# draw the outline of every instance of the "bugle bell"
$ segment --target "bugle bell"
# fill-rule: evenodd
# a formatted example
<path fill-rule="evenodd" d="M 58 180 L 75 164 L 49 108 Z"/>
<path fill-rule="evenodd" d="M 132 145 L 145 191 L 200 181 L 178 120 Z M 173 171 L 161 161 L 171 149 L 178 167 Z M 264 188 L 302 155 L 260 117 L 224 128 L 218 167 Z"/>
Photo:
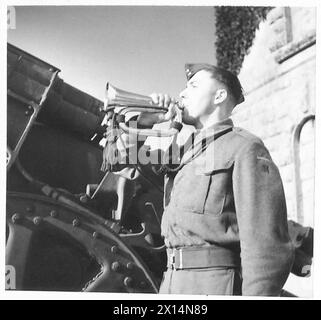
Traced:
<path fill-rule="evenodd" d="M 132 106 L 139 107 L 148 107 L 155 106 L 151 98 L 151 97 L 139 94 L 133 93 L 128 91 L 122 90 L 113 86 L 108 82 L 106 86 L 105 99 L 105 106 L 107 109 L 111 107 L 119 106 L 128 107 Z"/>
<path fill-rule="evenodd" d="M 155 104 L 150 96 L 143 95 L 123 90 L 116 87 L 107 82 L 105 94 L 104 109 L 105 113 L 116 108 L 114 107 L 120 107 L 120 111 L 118 111 L 119 119 L 122 119 L 118 125 L 127 133 L 131 133 L 138 134 L 146 136 L 161 136 L 166 137 L 175 135 L 179 131 L 181 130 L 182 124 L 182 108 L 178 104 L 178 102 L 175 103 L 176 113 L 176 117 L 172 122 L 171 128 L 167 130 L 147 129 L 137 129 L 128 127 L 125 123 L 124 119 L 125 114 L 129 112 L 139 112 L 160 113 L 158 112 L 166 113 L 169 109 L 162 107 L 160 107 L 156 104 Z"/>
<path fill-rule="evenodd" d="M 131 107 L 153 107 L 157 106 L 153 101 L 150 96 L 134 93 L 120 89 L 114 86 L 107 82 L 106 86 L 105 97 L 105 106 L 106 110 L 105 111 L 116 106 Z M 175 103 L 179 109 L 183 109 L 178 103 L 177 100 Z"/>

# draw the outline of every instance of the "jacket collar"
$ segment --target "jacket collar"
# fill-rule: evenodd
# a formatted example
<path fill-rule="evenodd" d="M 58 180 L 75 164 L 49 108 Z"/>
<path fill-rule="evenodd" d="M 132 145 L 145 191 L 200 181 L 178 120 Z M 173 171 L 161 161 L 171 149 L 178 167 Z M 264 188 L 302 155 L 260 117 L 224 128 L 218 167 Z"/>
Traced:
<path fill-rule="evenodd" d="M 232 130 L 233 126 L 233 121 L 229 118 L 227 118 L 221 121 L 220 121 L 205 129 L 195 132 L 195 138 L 189 141 L 189 145 L 188 149 L 183 156 L 181 160 L 181 166 L 192 160 L 197 157 L 206 150 L 209 145 L 216 139 L 228 132 Z"/>
<path fill-rule="evenodd" d="M 206 131 L 210 130 L 214 131 L 215 134 L 235 126 L 234 125 L 233 122 L 231 118 L 227 118 L 222 120 L 218 122 L 217 122 L 211 126 L 205 129 Z"/>
<path fill-rule="evenodd" d="M 205 137 L 209 137 L 214 135 L 215 137 L 220 136 L 226 132 L 226 131 L 230 131 L 234 126 L 233 122 L 231 118 L 226 118 L 204 129 L 198 130 L 197 131 L 196 135 L 199 135 L 204 138 Z"/>

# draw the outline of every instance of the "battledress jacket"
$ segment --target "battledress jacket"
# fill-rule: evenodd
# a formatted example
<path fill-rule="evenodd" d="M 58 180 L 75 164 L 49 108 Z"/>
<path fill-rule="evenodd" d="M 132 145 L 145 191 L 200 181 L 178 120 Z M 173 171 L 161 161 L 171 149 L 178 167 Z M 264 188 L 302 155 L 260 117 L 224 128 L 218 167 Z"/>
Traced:
<path fill-rule="evenodd" d="M 169 173 L 165 175 L 164 210 L 161 227 L 166 246 L 170 248 L 177 248 L 191 246 L 206 246 L 210 245 L 227 248 L 240 258 L 240 265 L 242 276 L 242 295 L 251 295 L 278 296 L 291 270 L 294 258 L 294 249 L 288 233 L 286 204 L 282 182 L 279 172 L 262 140 L 243 129 L 235 127 L 231 119 L 226 119 L 207 129 L 208 133 L 216 136 L 207 144 L 205 151 L 189 161 L 175 174 Z"/>

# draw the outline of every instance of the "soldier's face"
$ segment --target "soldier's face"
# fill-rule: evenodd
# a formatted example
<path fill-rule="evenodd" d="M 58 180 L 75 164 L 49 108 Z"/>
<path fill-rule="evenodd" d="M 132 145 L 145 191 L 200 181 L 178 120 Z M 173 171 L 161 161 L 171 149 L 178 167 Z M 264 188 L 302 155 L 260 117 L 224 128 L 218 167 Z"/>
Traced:
<path fill-rule="evenodd" d="M 201 70 L 194 75 L 187 83 L 186 87 L 180 94 L 182 101 L 182 105 L 184 106 L 183 119 L 185 123 L 194 125 L 199 122 L 200 118 L 205 117 L 213 112 L 215 108 L 214 101 L 215 94 L 218 88 L 218 84 L 216 80 L 212 78 L 210 73 L 205 70 Z"/>

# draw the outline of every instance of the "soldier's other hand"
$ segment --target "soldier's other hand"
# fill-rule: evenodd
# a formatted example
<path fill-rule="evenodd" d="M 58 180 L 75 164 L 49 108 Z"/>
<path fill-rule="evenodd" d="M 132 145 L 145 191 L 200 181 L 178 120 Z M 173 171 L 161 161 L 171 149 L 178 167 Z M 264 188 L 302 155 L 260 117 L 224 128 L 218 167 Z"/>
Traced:
<path fill-rule="evenodd" d="M 176 114 L 174 106 L 175 106 L 176 100 L 167 94 L 155 93 L 153 93 L 149 96 L 151 97 L 154 104 L 164 108 L 168 109 L 168 112 L 164 114 L 165 113 L 160 114 L 157 122 L 163 122 L 168 121 L 175 117 Z"/>

